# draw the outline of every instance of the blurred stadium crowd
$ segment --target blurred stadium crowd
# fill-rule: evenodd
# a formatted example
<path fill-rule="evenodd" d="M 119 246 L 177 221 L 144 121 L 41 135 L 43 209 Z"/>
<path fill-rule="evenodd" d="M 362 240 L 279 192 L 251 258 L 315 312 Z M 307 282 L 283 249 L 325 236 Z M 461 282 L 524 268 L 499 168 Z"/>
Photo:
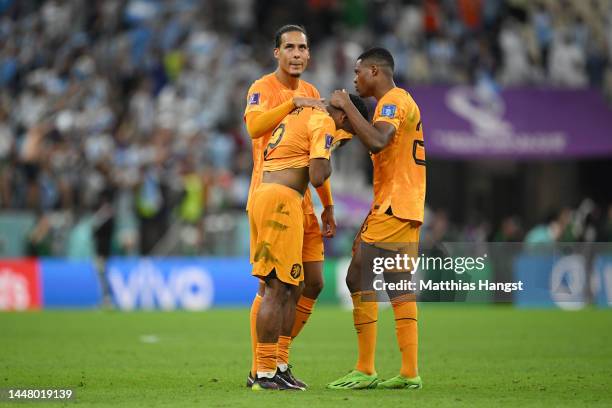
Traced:
<path fill-rule="evenodd" d="M 435 0 L 413 1 L 320 0 L 296 1 L 224 0 L 95 0 L 0 0 L 0 209 L 29 210 L 37 214 L 35 225 L 28 237 L 31 255 L 67 254 L 209 253 L 244 252 L 248 243 L 237 240 L 248 231 L 242 222 L 251 169 L 250 143 L 242 122 L 246 89 L 253 80 L 274 69 L 272 34 L 277 27 L 288 22 L 304 23 L 310 35 L 312 59 L 306 78 L 314 83 L 325 97 L 333 89 L 351 86 L 354 59 L 367 46 L 378 43 L 390 49 L 395 57 L 398 84 L 445 84 L 486 82 L 494 86 L 545 85 L 564 87 L 595 87 L 612 96 L 612 2 L 593 0 Z M 462 241 L 483 239 L 520 240 L 526 238 L 558 240 L 568 238 L 579 240 L 612 240 L 612 209 L 596 209 L 587 199 L 579 208 L 563 210 L 542 224 L 537 238 L 515 217 L 509 217 L 498 227 L 481 220 L 458 227 L 451 226 L 444 210 L 429 211 L 431 231 Z M 354 143 L 336 161 L 336 191 L 356 190 L 366 203 L 371 194 L 366 182 L 356 183 L 354 179 L 367 180 L 367 155 Z M 348 220 L 348 231 L 356 230 L 359 220 Z"/>

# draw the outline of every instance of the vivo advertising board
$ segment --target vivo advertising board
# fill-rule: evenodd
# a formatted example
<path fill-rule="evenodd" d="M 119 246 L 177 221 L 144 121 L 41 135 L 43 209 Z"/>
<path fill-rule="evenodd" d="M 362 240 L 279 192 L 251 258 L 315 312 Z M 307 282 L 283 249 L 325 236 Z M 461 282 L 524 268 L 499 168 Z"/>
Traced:
<path fill-rule="evenodd" d="M 257 289 L 257 280 L 250 276 L 250 266 L 248 259 L 236 258 L 111 258 L 107 265 L 107 280 L 114 304 L 121 310 L 150 309 L 173 310 L 177 309 L 194 310 L 204 310 L 213 306 L 243 306 L 248 305 Z"/>

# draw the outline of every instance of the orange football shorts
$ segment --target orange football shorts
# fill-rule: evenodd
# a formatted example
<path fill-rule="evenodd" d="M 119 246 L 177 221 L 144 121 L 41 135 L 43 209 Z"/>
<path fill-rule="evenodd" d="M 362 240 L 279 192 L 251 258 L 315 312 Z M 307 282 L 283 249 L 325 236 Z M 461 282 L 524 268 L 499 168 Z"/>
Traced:
<path fill-rule="evenodd" d="M 303 279 L 302 250 L 304 234 L 304 216 L 302 208 L 302 197 L 300 193 L 284 185 L 273 183 L 262 183 L 253 194 L 253 203 L 249 214 L 249 223 L 253 228 L 251 238 L 255 243 L 255 250 L 253 256 L 253 275 L 263 279 L 274 273 L 279 280 L 287 284 L 298 285 Z"/>

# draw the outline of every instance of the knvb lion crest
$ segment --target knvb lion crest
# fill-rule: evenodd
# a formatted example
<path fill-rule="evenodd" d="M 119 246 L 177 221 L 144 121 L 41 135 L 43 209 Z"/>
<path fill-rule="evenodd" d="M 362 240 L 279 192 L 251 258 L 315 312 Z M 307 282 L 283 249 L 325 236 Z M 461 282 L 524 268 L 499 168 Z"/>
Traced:
<path fill-rule="evenodd" d="M 290 274 L 292 278 L 297 279 L 301 276 L 301 272 L 302 268 L 301 264 L 294 264 L 291 269 L 291 270 Z"/>

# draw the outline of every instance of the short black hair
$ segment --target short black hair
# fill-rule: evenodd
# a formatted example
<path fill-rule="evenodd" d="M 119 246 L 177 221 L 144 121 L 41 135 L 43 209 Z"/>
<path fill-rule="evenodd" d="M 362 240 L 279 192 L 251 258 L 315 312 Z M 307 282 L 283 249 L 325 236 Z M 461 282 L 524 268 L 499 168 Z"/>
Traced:
<path fill-rule="evenodd" d="M 308 44 L 308 35 L 304 27 L 300 25 L 289 24 L 281 27 L 276 31 L 274 39 L 275 41 L 275 48 L 280 48 L 281 42 L 281 38 L 284 33 L 291 32 L 295 32 L 295 31 L 303 33 L 306 37 L 307 42 Z"/>
<path fill-rule="evenodd" d="M 395 70 L 394 69 L 394 60 L 392 55 L 387 49 L 379 47 L 375 47 L 368 50 L 362 53 L 357 59 L 362 61 L 368 60 L 378 65 L 386 65 L 390 67 L 391 71 Z"/>
<path fill-rule="evenodd" d="M 364 101 L 358 96 L 353 94 L 349 94 L 351 101 L 357 109 L 366 120 L 369 120 L 369 112 L 367 107 Z"/>

